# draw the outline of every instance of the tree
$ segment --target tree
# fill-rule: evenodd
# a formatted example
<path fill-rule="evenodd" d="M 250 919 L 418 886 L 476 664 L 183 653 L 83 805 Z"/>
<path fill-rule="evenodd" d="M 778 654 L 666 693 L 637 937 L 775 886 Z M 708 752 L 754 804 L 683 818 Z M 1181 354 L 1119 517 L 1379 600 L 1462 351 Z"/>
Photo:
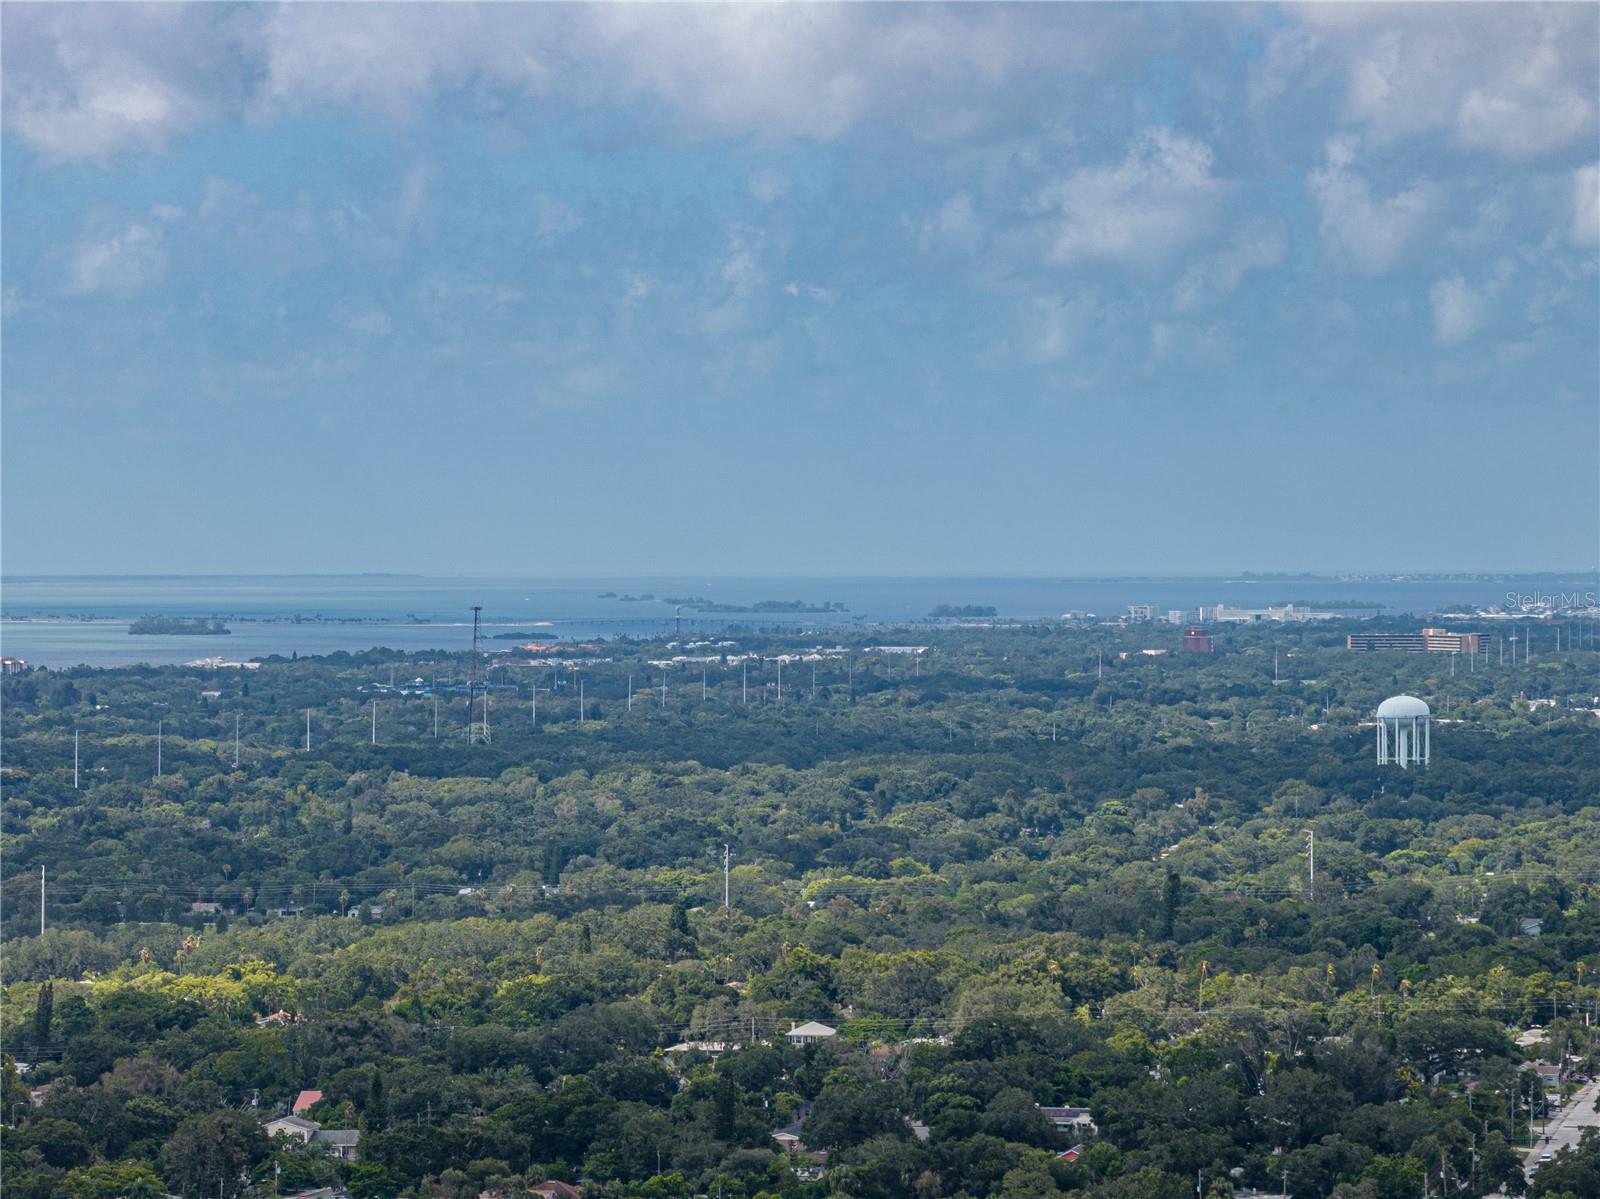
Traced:
<path fill-rule="evenodd" d="M 381 1067 L 374 1068 L 363 1116 L 367 1129 L 374 1131 L 380 1131 L 387 1123 L 387 1113 Z"/>
<path fill-rule="evenodd" d="M 64 1199 L 160 1199 L 164 1189 L 161 1179 L 141 1163 L 119 1164 L 101 1163 L 71 1170 L 63 1180 L 61 1193 Z"/>
<path fill-rule="evenodd" d="M 1162 935 L 1164 940 L 1173 940 L 1176 920 L 1182 904 L 1182 887 L 1180 877 L 1176 870 L 1168 869 L 1164 879 L 1162 895 Z"/>
<path fill-rule="evenodd" d="M 36 1150 L 48 1165 L 63 1169 L 87 1164 L 91 1157 L 91 1150 L 82 1128 L 77 1123 L 47 1116 L 29 1121 L 14 1137 L 13 1143 L 20 1148 L 30 1148 Z"/>
<path fill-rule="evenodd" d="M 33 1028 L 35 1045 L 42 1048 L 49 1044 L 53 1017 L 53 980 L 45 980 L 40 989 L 34 1013 Z"/>
<path fill-rule="evenodd" d="M 270 1143 L 252 1115 L 245 1112 L 225 1111 L 191 1118 L 179 1125 L 162 1150 L 165 1178 L 182 1196 L 199 1198 L 220 1195 L 225 1199 L 241 1195 L 248 1184 L 248 1171 L 270 1153 Z"/>

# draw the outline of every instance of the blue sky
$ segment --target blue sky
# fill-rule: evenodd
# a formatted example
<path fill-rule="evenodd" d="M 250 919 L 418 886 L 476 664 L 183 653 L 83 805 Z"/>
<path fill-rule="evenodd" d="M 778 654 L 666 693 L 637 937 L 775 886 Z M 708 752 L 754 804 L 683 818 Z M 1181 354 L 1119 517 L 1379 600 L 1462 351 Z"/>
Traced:
<path fill-rule="evenodd" d="M 250 572 L 969 574 L 1593 568 L 1600 557 L 1600 128 L 1596 122 L 1600 6 L 1026 6 L 4 5 L 3 567 L 7 573 Z"/>

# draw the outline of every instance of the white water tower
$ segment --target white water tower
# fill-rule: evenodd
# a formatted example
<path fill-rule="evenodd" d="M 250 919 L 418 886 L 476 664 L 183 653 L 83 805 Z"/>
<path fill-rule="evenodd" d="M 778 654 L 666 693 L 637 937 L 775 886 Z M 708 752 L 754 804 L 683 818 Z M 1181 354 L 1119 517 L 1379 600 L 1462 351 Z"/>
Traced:
<path fill-rule="evenodd" d="M 1410 695 L 1400 695 L 1385 700 L 1377 707 L 1377 761 L 1379 765 L 1398 764 L 1403 770 L 1413 764 L 1428 765 L 1431 752 L 1430 709 L 1424 701 Z"/>

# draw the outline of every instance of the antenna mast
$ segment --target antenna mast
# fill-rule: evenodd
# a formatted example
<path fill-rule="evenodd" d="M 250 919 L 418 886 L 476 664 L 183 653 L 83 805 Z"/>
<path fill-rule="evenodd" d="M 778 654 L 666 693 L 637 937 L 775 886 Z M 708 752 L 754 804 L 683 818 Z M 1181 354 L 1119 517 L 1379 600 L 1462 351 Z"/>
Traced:
<path fill-rule="evenodd" d="M 488 690 L 487 683 L 482 674 L 481 659 L 481 606 L 472 606 L 473 619 L 472 647 L 469 668 L 468 694 L 469 744 L 489 743 L 491 739 L 488 718 Z"/>

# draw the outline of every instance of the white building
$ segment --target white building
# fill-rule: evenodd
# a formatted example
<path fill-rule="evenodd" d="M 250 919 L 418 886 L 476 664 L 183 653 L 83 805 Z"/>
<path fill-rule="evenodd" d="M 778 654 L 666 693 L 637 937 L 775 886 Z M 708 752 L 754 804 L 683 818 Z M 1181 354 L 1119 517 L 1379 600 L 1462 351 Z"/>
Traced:
<path fill-rule="evenodd" d="M 837 1029 L 815 1021 L 812 1021 L 792 1027 L 786 1035 L 790 1043 L 797 1046 L 819 1042 L 837 1035 Z"/>

